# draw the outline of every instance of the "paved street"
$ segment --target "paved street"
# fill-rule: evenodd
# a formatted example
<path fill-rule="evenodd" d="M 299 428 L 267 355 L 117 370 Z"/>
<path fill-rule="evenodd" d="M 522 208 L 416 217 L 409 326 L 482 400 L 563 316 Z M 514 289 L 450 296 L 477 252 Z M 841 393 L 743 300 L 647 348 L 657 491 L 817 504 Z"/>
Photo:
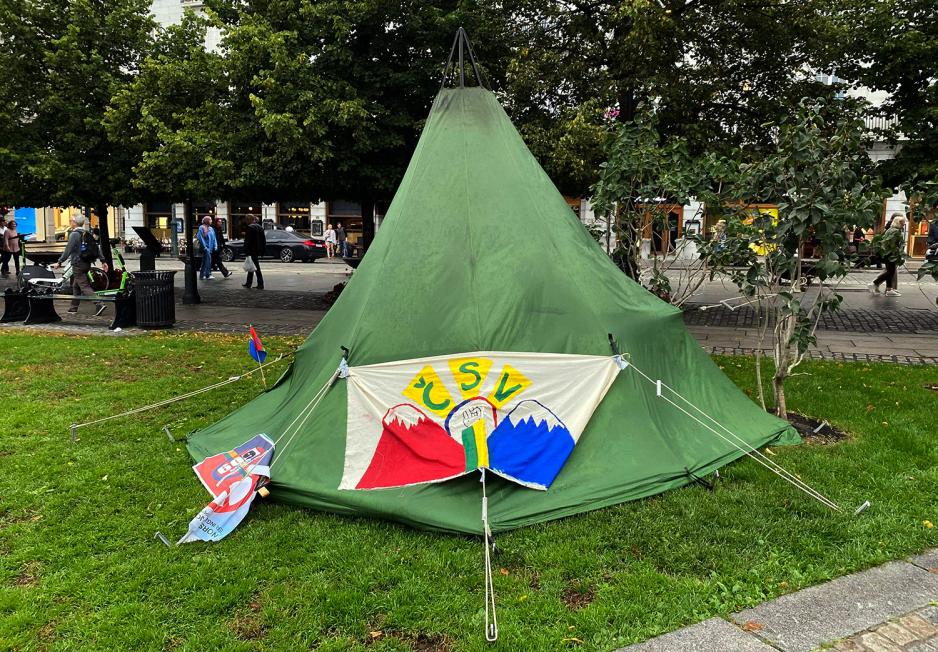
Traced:
<path fill-rule="evenodd" d="M 353 270 L 340 261 L 321 260 L 311 263 L 262 262 L 266 289 L 262 291 L 240 287 L 245 277 L 239 261 L 228 266 L 235 274 L 226 280 L 217 275 L 214 280 L 198 283 L 203 304 L 191 306 L 181 304 L 184 287 L 183 264 L 175 259 L 161 258 L 157 260 L 157 269 L 175 271 L 177 329 L 216 332 L 242 332 L 248 323 L 268 334 L 307 335 L 321 319 L 328 308 L 322 296 L 349 278 Z M 938 284 L 928 279 L 919 283 L 907 272 L 901 273 L 899 287 L 904 296 L 895 298 L 869 294 L 866 287 L 877 271 L 852 272 L 838 289 L 844 298 L 842 309 L 821 319 L 817 335 L 818 343 L 809 354 L 816 359 L 938 364 L 938 308 L 935 304 Z M 708 352 L 727 355 L 750 354 L 758 347 L 759 330 L 756 311 L 741 298 L 731 282 L 718 280 L 705 284 L 687 305 L 684 318 L 689 330 Z M 91 305 L 83 305 L 79 315 L 67 315 L 62 308 L 63 322 L 50 328 L 107 334 L 108 312 L 98 318 L 91 316 Z M 0 282 L 0 290 L 13 284 L 7 279 Z M 22 326 L 3 324 L 3 328 L 27 328 Z M 808 289 L 808 297 L 818 289 L 813 287 Z M 130 259 L 129 264 L 133 269 L 138 263 Z M 767 351 L 771 344 L 764 342 L 762 348 Z"/>

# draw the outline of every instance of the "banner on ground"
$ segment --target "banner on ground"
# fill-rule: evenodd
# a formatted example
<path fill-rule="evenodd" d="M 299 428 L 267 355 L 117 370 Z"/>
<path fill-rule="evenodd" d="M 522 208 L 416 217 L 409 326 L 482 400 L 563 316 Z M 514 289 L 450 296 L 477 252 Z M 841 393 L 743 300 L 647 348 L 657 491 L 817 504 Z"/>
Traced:
<path fill-rule="evenodd" d="M 346 454 L 340 489 L 375 489 L 444 481 L 484 468 L 524 486 L 546 490 L 557 476 L 591 417 L 620 370 L 613 357 L 558 354 L 477 352 L 393 362 L 349 368 L 348 384 Z"/>
<path fill-rule="evenodd" d="M 260 434 L 232 450 L 214 455 L 193 466 L 196 475 L 214 498 L 190 523 L 188 532 L 179 540 L 179 544 L 195 541 L 219 541 L 238 526 L 249 510 L 259 485 L 270 476 L 269 466 L 274 450 L 274 443 L 264 434 Z"/>

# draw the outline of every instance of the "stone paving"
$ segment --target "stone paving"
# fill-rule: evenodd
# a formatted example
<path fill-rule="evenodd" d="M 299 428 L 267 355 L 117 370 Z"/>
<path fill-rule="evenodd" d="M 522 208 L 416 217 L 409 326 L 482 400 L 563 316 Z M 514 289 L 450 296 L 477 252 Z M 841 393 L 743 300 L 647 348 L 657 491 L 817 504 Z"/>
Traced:
<path fill-rule="evenodd" d="M 916 309 L 904 308 L 891 301 L 887 305 L 884 297 L 884 306 L 879 309 L 855 308 L 846 308 L 822 315 L 817 329 L 861 333 L 902 333 L 935 331 L 938 339 L 938 309 Z M 756 328 L 758 324 L 758 315 L 755 309 L 747 306 L 731 310 L 722 306 L 702 310 L 696 305 L 684 312 L 684 322 L 689 326 L 710 326 L 740 328 Z"/>
<path fill-rule="evenodd" d="M 904 561 L 892 562 L 787 595 L 732 615 L 729 620 L 713 618 L 626 648 L 619 652 L 681 652 L 696 651 L 809 652 L 826 649 L 856 652 L 938 652 L 938 548 Z"/>
<path fill-rule="evenodd" d="M 938 652 L 938 608 L 929 606 L 840 641 L 834 644 L 831 649 L 846 652 Z"/>

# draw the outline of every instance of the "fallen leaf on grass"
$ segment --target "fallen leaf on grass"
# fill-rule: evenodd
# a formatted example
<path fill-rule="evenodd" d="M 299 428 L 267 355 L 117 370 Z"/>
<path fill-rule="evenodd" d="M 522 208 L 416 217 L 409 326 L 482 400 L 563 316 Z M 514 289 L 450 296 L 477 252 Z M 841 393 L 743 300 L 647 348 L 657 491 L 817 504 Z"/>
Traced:
<path fill-rule="evenodd" d="M 923 520 L 923 525 L 928 529 L 932 529 L 935 527 L 933 523 L 932 522 L 928 520 Z"/>
<path fill-rule="evenodd" d="M 501 568 L 499 572 L 500 572 L 500 574 L 504 576 L 508 576 L 509 574 L 509 573 L 508 569 L 504 568 Z"/>
<path fill-rule="evenodd" d="M 384 635 L 382 631 L 372 631 L 370 632 L 369 633 L 370 637 L 375 640 L 380 638 Z"/>
<path fill-rule="evenodd" d="M 101 481 L 107 481 L 108 477 L 108 475 L 104 475 L 101 479 Z"/>
<path fill-rule="evenodd" d="M 570 637 L 568 638 L 564 638 L 563 637 L 562 642 L 574 642 L 578 644 L 582 644 L 583 642 L 582 640 L 575 637 Z"/>
<path fill-rule="evenodd" d="M 868 404 L 866 408 L 867 412 L 871 412 L 875 410 L 875 406 L 871 404 Z"/>
<path fill-rule="evenodd" d="M 758 632 L 764 630 L 764 625 L 752 620 L 748 620 L 742 627 L 743 630 L 749 632 Z"/>

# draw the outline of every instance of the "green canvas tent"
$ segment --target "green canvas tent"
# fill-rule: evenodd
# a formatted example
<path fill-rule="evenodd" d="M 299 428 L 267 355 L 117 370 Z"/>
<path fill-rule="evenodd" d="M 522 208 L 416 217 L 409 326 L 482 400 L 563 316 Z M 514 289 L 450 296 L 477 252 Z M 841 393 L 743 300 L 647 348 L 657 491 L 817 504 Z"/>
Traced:
<path fill-rule="evenodd" d="M 329 384 L 347 346 L 352 367 L 412 359 L 487 351 L 612 356 L 610 333 L 631 365 L 618 373 L 586 424 L 571 454 L 546 492 L 498 477 L 488 479 L 488 515 L 492 530 L 505 530 L 592 510 L 683 486 L 742 456 L 750 447 L 799 441 L 788 425 L 759 409 L 724 375 L 686 331 L 679 311 L 663 302 L 623 275 L 586 231 L 523 142 L 493 94 L 482 87 L 442 89 L 434 103 L 417 148 L 375 240 L 337 302 L 296 353 L 293 364 L 275 386 L 224 419 L 189 436 L 189 453 L 197 460 L 232 448 L 261 432 L 275 438 L 292 429 L 291 437 L 277 445 L 269 488 L 273 499 L 319 510 L 397 520 L 421 528 L 481 534 L 479 475 L 469 474 L 436 483 L 384 489 L 340 489 L 346 464 L 349 384 L 341 379 Z M 659 398 L 657 378 L 670 392 L 688 398 L 701 412 Z M 713 432 L 723 427 L 742 438 L 743 447 Z M 319 392 L 314 414 L 307 409 Z"/>

